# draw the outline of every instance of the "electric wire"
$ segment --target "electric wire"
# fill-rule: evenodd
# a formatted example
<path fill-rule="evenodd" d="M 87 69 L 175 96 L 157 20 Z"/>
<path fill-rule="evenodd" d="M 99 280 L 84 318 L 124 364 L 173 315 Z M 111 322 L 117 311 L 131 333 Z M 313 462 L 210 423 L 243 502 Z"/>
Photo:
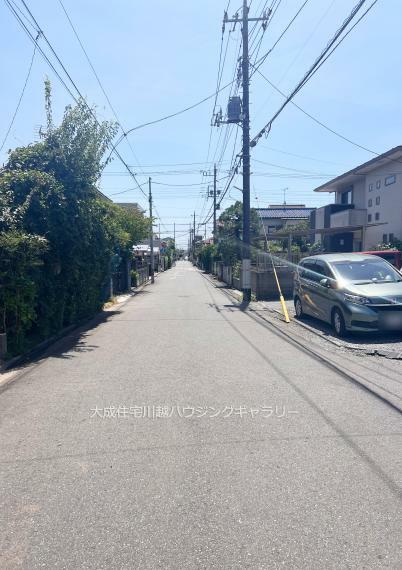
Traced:
<path fill-rule="evenodd" d="M 313 76 L 317 68 L 323 60 L 328 54 L 341 35 L 352 20 L 363 6 L 367 0 L 359 0 L 341 26 L 330 40 L 327 45 L 303 77 L 292 91 L 278 110 L 268 122 L 257 134 L 250 142 L 250 146 L 255 146 L 262 135 L 269 132 L 273 123 L 293 98 Z"/>
<path fill-rule="evenodd" d="M 10 122 L 4 137 L 0 146 L 0 152 L 2 151 L 6 142 L 10 132 L 14 124 L 16 118 L 27 86 L 31 74 L 37 47 L 35 43 L 34 48 L 28 69 L 25 79 L 23 87 L 18 100 L 17 104 Z"/>
<path fill-rule="evenodd" d="M 85 106 L 99 127 L 100 124 L 93 110 L 88 104 L 74 81 L 41 28 L 24 0 L 22 2 L 28 13 L 31 17 L 36 27 L 35 31 L 37 34 L 36 39 L 32 34 L 23 21 L 9 0 L 4 0 L 7 5 L 25 32 L 37 48 L 45 60 L 54 72 L 62 84 L 73 99 L 77 104 L 81 101 Z M 39 38 L 43 38 L 66 75 L 76 91 L 77 95 L 75 95 L 68 86 L 55 67 L 53 63 L 38 43 Z M 112 151 L 119 159 L 130 174 L 133 179 L 144 196 L 147 198 L 147 194 L 142 190 L 141 186 L 133 173 L 117 149 L 113 148 Z"/>

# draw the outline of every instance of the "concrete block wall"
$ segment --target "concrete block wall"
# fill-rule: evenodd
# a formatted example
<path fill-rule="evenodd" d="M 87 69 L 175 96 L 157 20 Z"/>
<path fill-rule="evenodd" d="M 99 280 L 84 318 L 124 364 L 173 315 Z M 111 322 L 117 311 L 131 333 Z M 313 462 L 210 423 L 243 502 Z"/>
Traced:
<path fill-rule="evenodd" d="M 251 269 L 251 285 L 253 294 L 255 295 L 257 300 L 270 300 L 279 298 L 279 294 L 274 273 L 273 271 L 259 271 Z M 277 267 L 277 273 L 283 296 L 290 299 L 293 295 L 293 282 L 294 270 L 289 267 Z"/>

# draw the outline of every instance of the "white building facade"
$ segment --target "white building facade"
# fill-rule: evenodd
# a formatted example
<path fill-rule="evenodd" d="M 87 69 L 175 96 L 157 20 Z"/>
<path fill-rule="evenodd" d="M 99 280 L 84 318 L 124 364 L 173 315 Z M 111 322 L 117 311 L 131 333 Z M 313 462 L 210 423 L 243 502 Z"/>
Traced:
<path fill-rule="evenodd" d="M 316 241 L 322 241 L 326 251 L 363 251 L 376 248 L 380 243 L 390 243 L 395 239 L 402 240 L 402 146 L 398 146 L 315 189 L 316 192 L 324 192 L 333 193 L 335 198 L 333 203 L 317 209 L 313 223 Z"/>

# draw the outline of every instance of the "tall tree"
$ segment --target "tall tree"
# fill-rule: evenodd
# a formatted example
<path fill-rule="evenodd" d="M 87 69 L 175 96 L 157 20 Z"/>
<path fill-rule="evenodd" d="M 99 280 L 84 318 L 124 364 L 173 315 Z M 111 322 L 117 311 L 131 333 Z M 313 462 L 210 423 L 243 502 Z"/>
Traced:
<path fill-rule="evenodd" d="M 146 234 L 146 223 L 141 215 L 130 214 L 101 198 L 97 185 L 105 163 L 105 152 L 117 131 L 116 124 L 107 121 L 97 122 L 94 109 L 90 109 L 84 101 L 79 101 L 77 105 L 67 107 L 60 126 L 56 127 L 52 124 L 50 85 L 46 83 L 46 101 L 47 129 L 40 142 L 13 150 L 6 164 L 0 172 L 0 205 L 5 204 L 0 213 L 0 232 L 6 234 L 11 231 L 30 236 L 40 236 L 46 240 L 47 247 L 39 251 L 44 263 L 39 272 L 35 272 L 35 292 L 32 296 L 36 306 L 30 314 L 35 315 L 31 333 L 42 339 L 63 327 L 95 312 L 102 304 L 101 289 L 109 273 L 111 257 L 116 250 L 127 255 L 132 245 Z"/>

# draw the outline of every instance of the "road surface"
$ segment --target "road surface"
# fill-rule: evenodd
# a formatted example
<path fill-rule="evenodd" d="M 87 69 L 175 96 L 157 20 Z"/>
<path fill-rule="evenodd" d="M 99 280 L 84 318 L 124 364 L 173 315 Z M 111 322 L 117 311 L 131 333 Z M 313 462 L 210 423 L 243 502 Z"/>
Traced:
<path fill-rule="evenodd" d="M 1 503 L 0 568 L 5 569 L 197 569 L 341 569 L 402 568 L 401 492 L 402 484 L 402 415 L 251 318 L 188 262 L 178 262 L 175 268 L 162 274 L 153 284 L 89 329 L 74 333 L 51 349 L 50 353 L 5 386 L 0 396 L 1 418 Z"/>

